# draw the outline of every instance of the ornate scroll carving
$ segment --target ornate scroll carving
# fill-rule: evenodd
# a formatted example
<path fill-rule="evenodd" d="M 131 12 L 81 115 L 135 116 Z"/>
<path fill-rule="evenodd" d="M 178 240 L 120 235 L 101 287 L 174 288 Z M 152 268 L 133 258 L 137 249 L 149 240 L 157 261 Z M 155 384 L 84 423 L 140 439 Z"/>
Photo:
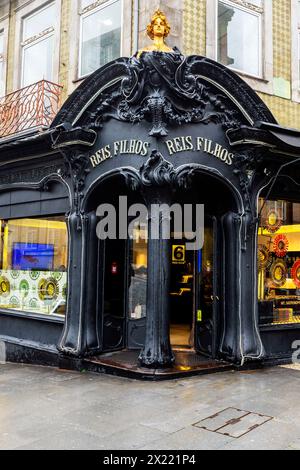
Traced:
<path fill-rule="evenodd" d="M 110 118 L 135 123 L 145 120 L 153 124 L 148 133 L 153 136 L 164 136 L 168 134 L 168 128 L 189 123 L 220 124 L 226 128 L 236 128 L 240 124 L 239 113 L 230 106 L 227 98 L 210 87 L 206 86 L 200 75 L 194 73 L 194 69 L 201 70 L 201 62 L 206 59 L 195 56 L 184 58 L 177 49 L 172 53 L 151 52 L 142 54 L 141 58 L 133 57 L 125 64 L 126 75 L 118 89 L 102 95 L 100 100 L 87 114 L 81 125 L 91 128 L 101 128 L 104 122 Z"/>

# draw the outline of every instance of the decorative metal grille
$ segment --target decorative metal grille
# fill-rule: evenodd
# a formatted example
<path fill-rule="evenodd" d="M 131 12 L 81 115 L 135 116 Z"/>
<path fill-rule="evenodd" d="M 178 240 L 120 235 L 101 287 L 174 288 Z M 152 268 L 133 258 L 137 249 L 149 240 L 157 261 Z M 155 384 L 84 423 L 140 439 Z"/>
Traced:
<path fill-rule="evenodd" d="M 48 127 L 51 123 L 59 109 L 62 86 L 56 84 L 45 80 L 42 80 L 38 82 L 16 91 L 0 98 L 0 137 L 4 137 L 30 129 L 44 127 Z"/>

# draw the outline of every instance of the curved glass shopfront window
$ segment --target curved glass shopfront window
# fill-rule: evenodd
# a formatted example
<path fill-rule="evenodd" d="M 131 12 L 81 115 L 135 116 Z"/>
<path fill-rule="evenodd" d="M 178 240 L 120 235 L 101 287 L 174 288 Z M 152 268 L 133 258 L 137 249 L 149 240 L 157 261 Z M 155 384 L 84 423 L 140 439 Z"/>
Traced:
<path fill-rule="evenodd" d="M 34 219 L 1 220 L 0 273 L 0 308 L 16 311 L 49 315 L 56 315 L 65 316 L 66 307 L 68 238 L 66 224 L 63 216 Z"/>
<path fill-rule="evenodd" d="M 258 291 L 260 323 L 264 325 L 296 324 L 300 323 L 300 204 L 283 200 L 267 201 L 260 199 L 261 220 L 258 235 Z"/>

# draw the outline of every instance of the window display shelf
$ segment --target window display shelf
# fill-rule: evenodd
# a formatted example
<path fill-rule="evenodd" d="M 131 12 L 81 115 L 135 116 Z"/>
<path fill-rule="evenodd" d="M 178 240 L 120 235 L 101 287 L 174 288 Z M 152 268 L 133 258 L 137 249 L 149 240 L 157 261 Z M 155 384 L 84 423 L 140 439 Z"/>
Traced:
<path fill-rule="evenodd" d="M 15 318 L 21 318 L 32 319 L 34 320 L 59 324 L 63 324 L 65 320 L 65 317 L 61 315 L 53 314 L 55 315 L 49 315 L 41 314 L 38 312 L 14 310 L 1 307 L 0 308 L 0 316 Z"/>
<path fill-rule="evenodd" d="M 277 331 L 286 330 L 300 330 L 300 323 L 289 323 L 291 324 L 285 323 L 278 323 L 274 324 L 263 324 L 259 326 L 259 329 L 263 331 L 274 331 L 279 330 Z"/>

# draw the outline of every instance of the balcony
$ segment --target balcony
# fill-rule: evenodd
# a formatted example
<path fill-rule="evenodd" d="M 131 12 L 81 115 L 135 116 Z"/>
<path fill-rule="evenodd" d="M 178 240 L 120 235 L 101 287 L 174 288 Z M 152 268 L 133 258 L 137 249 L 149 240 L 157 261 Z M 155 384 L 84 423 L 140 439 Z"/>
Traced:
<path fill-rule="evenodd" d="M 61 92 L 63 87 L 54 83 L 42 79 L 41 81 L 16 91 L 0 98 L 0 138 L 8 137 L 14 134 L 22 134 L 34 129 L 39 130 L 49 127 L 59 109 L 60 105 Z"/>

